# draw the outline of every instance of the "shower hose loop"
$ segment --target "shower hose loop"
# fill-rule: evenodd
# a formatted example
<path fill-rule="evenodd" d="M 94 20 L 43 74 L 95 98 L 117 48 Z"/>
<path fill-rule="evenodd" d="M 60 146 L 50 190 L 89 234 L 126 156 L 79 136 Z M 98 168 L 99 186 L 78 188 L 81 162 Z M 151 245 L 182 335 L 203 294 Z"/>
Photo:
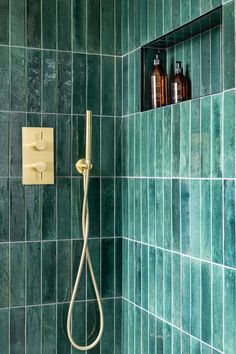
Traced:
<path fill-rule="evenodd" d="M 83 180 L 84 194 L 82 216 L 82 225 L 83 237 L 84 241 L 83 246 L 81 258 L 77 274 L 75 283 L 72 294 L 71 301 L 69 307 L 67 321 L 67 333 L 70 341 L 73 347 L 81 351 L 87 351 L 93 348 L 97 345 L 101 338 L 104 328 L 104 319 L 102 303 L 98 288 L 96 281 L 91 259 L 88 246 L 89 222 L 88 192 L 89 188 L 89 168 L 83 175 Z M 100 328 L 97 337 L 94 342 L 86 346 L 82 346 L 76 343 L 73 338 L 72 333 L 72 314 L 76 296 L 78 289 L 83 268 L 85 264 L 85 261 L 87 261 L 89 268 L 97 300 L 100 316 Z"/>

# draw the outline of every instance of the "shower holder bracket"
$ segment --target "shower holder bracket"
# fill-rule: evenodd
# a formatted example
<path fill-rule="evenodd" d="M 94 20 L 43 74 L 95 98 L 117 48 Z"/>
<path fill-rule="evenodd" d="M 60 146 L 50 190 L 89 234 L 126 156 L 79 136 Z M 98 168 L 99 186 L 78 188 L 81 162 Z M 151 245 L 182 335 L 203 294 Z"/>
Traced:
<path fill-rule="evenodd" d="M 89 171 L 93 168 L 93 166 L 90 160 L 82 159 L 80 159 L 76 164 L 76 168 L 79 173 L 83 175 L 86 175 L 88 172 Z"/>

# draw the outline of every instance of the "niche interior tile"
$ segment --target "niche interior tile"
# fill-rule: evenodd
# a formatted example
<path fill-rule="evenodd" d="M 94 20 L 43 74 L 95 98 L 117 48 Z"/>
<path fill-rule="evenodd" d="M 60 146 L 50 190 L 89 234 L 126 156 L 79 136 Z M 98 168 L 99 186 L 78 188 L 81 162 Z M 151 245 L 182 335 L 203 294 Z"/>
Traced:
<path fill-rule="evenodd" d="M 56 25 L 56 0 L 42 0 L 42 44 L 43 48 L 52 49 L 56 49 L 56 36 L 57 32 Z"/>

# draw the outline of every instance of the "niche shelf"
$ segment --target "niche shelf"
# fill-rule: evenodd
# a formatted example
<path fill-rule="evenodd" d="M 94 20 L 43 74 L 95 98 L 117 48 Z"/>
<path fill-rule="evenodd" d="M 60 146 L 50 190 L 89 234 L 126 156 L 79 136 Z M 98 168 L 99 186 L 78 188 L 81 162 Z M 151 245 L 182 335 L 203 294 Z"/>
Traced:
<path fill-rule="evenodd" d="M 141 107 L 142 111 L 152 109 L 151 100 L 151 74 L 153 67 L 153 62 L 157 53 L 160 55 L 162 65 L 168 76 L 168 92 L 170 97 L 170 84 L 175 74 L 175 61 L 182 61 L 184 73 L 187 79 L 189 92 L 188 99 L 196 98 L 222 91 L 222 62 L 221 58 L 222 54 L 222 5 L 215 9 L 192 21 L 168 33 L 145 45 L 141 48 L 142 62 L 141 68 L 142 72 L 141 89 Z"/>

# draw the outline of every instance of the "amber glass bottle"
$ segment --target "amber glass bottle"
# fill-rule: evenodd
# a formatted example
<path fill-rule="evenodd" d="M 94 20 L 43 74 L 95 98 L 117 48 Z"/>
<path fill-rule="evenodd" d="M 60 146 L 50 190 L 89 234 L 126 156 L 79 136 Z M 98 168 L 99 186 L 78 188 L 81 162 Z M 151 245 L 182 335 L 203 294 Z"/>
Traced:
<path fill-rule="evenodd" d="M 171 101 L 172 103 L 176 103 L 184 101 L 187 99 L 187 84 L 185 76 L 183 74 L 183 70 L 181 66 L 181 62 L 180 61 L 176 61 L 176 69 L 175 73 L 176 73 L 175 77 L 171 84 Z"/>
<path fill-rule="evenodd" d="M 152 108 L 155 108 L 165 106 L 167 103 L 167 76 L 164 71 L 161 65 L 159 56 L 157 53 L 155 61 L 154 62 L 154 67 L 151 76 L 151 83 L 152 103 Z"/>

